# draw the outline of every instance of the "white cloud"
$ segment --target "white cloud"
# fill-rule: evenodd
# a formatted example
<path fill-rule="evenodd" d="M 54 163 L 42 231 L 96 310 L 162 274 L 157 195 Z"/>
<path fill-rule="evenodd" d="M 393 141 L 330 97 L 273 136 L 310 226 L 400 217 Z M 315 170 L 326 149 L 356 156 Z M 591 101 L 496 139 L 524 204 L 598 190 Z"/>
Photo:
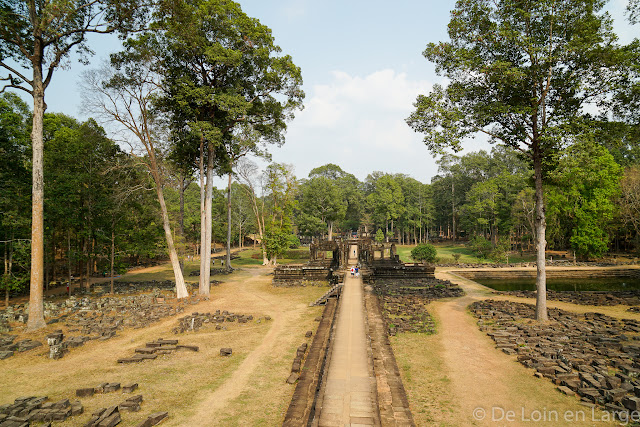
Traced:
<path fill-rule="evenodd" d="M 405 173 L 427 183 L 436 172 L 437 166 L 422 142 L 422 136 L 413 132 L 404 121 L 412 111 L 417 94 L 428 93 L 432 85 L 426 80 L 409 80 L 407 74 L 390 69 L 384 69 L 362 76 L 355 76 L 343 71 L 332 71 L 327 81 L 306 90 L 307 96 L 304 109 L 289 126 L 286 143 L 282 149 L 273 150 L 274 160 L 295 164 L 298 177 L 305 177 L 311 169 L 329 163 L 334 163 L 361 179 L 376 170 L 392 173 Z"/>

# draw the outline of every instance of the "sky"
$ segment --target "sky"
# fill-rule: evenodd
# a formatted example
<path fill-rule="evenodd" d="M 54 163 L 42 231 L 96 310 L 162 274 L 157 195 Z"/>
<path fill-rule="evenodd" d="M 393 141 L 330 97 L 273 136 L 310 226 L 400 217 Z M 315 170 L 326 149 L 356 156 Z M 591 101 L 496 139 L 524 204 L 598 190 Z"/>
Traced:
<path fill-rule="evenodd" d="M 306 178 L 311 169 L 333 162 L 362 181 L 373 171 L 405 174 L 427 184 L 437 172 L 437 164 L 422 141 L 422 136 L 414 132 L 405 122 L 412 110 L 417 94 L 428 94 L 433 84 L 444 81 L 435 71 L 435 67 L 421 55 L 427 43 L 447 40 L 447 26 L 455 0 L 397 0 L 393 2 L 377 0 L 238 0 L 243 11 L 271 29 L 276 42 L 302 71 L 305 95 L 304 110 L 296 112 L 294 120 L 289 123 L 284 146 L 270 148 L 273 161 L 292 164 L 297 178 Z M 95 53 L 87 67 L 73 61 L 64 69 L 57 71 L 46 94 L 47 112 L 61 112 L 82 119 L 88 118 L 82 111 L 79 84 L 82 72 L 97 66 L 120 47 L 117 38 L 109 36 L 94 36 L 89 41 Z M 608 7 L 621 42 L 628 42 L 638 33 L 638 28 L 627 25 L 623 13 L 627 0 L 611 0 Z M 466 142 L 463 153 L 492 148 L 482 137 Z"/>

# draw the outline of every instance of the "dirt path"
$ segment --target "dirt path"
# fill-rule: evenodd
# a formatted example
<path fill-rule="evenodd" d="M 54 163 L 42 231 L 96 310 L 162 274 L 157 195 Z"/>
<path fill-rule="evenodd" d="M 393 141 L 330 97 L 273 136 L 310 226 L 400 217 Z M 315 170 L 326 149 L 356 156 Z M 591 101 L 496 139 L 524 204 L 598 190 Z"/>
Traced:
<path fill-rule="evenodd" d="M 225 297 L 216 301 L 228 307 L 233 299 L 271 316 L 273 320 L 270 328 L 258 346 L 251 352 L 225 381 L 213 391 L 200 399 L 194 414 L 190 419 L 186 420 L 184 425 L 209 425 L 204 420 L 218 420 L 217 414 L 222 410 L 232 401 L 237 398 L 246 390 L 247 386 L 254 376 L 258 368 L 276 352 L 286 331 L 286 326 L 297 320 L 304 311 L 308 309 L 307 305 L 301 304 L 293 310 L 285 311 L 278 309 L 277 299 L 270 295 L 256 291 L 255 287 L 248 289 L 244 286 L 252 281 L 258 280 L 263 273 L 261 268 L 249 269 L 250 276 L 241 282 L 233 298 Z"/>
<path fill-rule="evenodd" d="M 533 377 L 533 373 L 516 362 L 513 357 L 496 350 L 492 340 L 479 330 L 474 319 L 467 310 L 468 305 L 477 300 L 485 299 L 492 296 L 490 290 L 473 282 L 453 276 L 445 272 L 438 272 L 435 277 L 457 283 L 467 292 L 465 297 L 434 302 L 428 307 L 438 323 L 438 333 L 430 339 L 436 348 L 435 357 L 440 359 L 446 380 L 446 387 L 452 398 L 451 412 L 442 418 L 445 424 L 464 425 L 529 425 L 539 417 L 546 418 L 554 425 L 576 425 L 575 418 L 585 421 L 581 425 L 594 425 L 593 416 L 590 409 L 580 405 L 575 397 L 567 397 L 557 392 L 551 382 Z M 421 411 L 412 408 L 415 415 Z M 607 425 L 601 421 L 596 425 Z M 599 411 L 594 415 L 599 418 Z"/>

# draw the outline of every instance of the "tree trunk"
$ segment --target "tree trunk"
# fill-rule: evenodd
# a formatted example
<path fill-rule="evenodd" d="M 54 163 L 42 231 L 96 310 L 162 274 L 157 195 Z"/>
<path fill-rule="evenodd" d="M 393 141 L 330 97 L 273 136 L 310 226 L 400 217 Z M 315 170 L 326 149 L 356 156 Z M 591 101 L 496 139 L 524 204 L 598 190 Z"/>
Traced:
<path fill-rule="evenodd" d="M 204 245 L 202 246 L 201 261 L 201 268 L 204 267 L 201 271 L 201 276 L 199 292 L 202 295 L 210 295 L 211 250 L 212 240 L 212 201 L 213 179 L 214 160 L 213 143 L 209 142 L 207 161 L 205 195 L 205 201 L 204 205 L 205 215 L 203 220 L 204 224 Z"/>
<path fill-rule="evenodd" d="M 112 224 L 111 246 L 110 263 L 110 293 L 114 295 L 114 270 L 115 248 L 115 221 L 113 221 Z"/>
<path fill-rule="evenodd" d="M 71 241 L 70 230 L 67 230 L 67 234 L 68 240 L 67 238 L 68 248 L 68 252 L 67 256 L 68 260 L 68 295 L 71 296 L 72 284 L 72 271 L 71 250 Z"/>
<path fill-rule="evenodd" d="M 328 221 L 328 240 L 331 241 L 332 241 L 333 231 L 333 221 Z"/>
<path fill-rule="evenodd" d="M 185 186 L 186 179 L 184 175 L 180 175 L 179 188 L 179 226 L 180 246 L 180 261 L 181 269 L 184 275 L 184 262 L 186 250 L 186 244 L 184 234 L 184 194 L 187 186 Z"/>
<path fill-rule="evenodd" d="M 179 261 L 175 247 L 173 238 L 170 226 L 168 213 L 161 185 L 157 176 L 157 168 L 155 174 L 157 196 L 160 204 L 164 230 L 171 262 L 174 272 L 176 283 L 176 295 L 178 299 L 188 297 L 188 291 L 187 291 Z"/>
<path fill-rule="evenodd" d="M 51 277 L 51 281 L 55 283 L 57 282 L 56 269 L 56 244 L 54 236 L 56 234 L 52 233 L 52 256 Z"/>
<path fill-rule="evenodd" d="M 535 194 L 535 205 L 536 215 L 535 219 L 536 233 L 537 265 L 536 290 L 537 290 L 536 303 L 536 320 L 543 322 L 548 320 L 547 306 L 546 301 L 546 262 L 545 258 L 546 240 L 546 225 L 544 199 L 544 195 L 542 183 L 542 161 L 537 144 L 534 148 L 534 156 L 533 160 L 534 166 Z"/>
<path fill-rule="evenodd" d="M 199 287 L 199 294 L 208 294 L 209 287 L 205 276 L 209 277 L 210 267 L 207 268 L 210 262 L 210 257 L 205 257 L 207 247 L 206 222 L 206 185 L 204 163 L 204 141 L 201 137 L 200 148 L 200 159 L 199 163 L 200 173 L 200 193 L 201 203 L 200 216 L 201 228 L 200 251 L 200 264 Z"/>
<path fill-rule="evenodd" d="M 455 188 L 453 180 L 453 176 L 452 178 L 452 186 L 451 184 L 452 192 L 452 239 L 455 243 L 456 238 L 456 234 L 455 213 Z"/>
<path fill-rule="evenodd" d="M 44 197 L 43 156 L 44 147 L 43 140 L 43 118 L 46 107 L 44 100 L 44 88 L 42 76 L 42 56 L 33 60 L 33 71 L 34 75 L 33 84 L 33 97 L 34 101 L 33 118 L 33 126 L 31 135 L 32 143 L 32 209 L 31 240 L 31 263 L 29 309 L 26 331 L 33 331 L 46 326 L 43 310 L 43 273 L 44 233 L 43 205 Z M 37 46 L 42 42 L 36 39 L 35 52 L 42 52 L 41 46 Z"/>
<path fill-rule="evenodd" d="M 230 172 L 228 175 L 227 202 L 227 233 L 226 252 L 226 256 L 225 269 L 230 272 L 231 268 L 231 227 L 231 191 L 232 175 Z"/>
<path fill-rule="evenodd" d="M 5 308 L 9 308 L 9 296 L 10 292 L 9 287 L 9 277 L 11 270 L 11 262 L 9 257 L 7 248 L 9 245 L 14 243 L 12 241 L 6 243 L 4 247 L 4 267 L 5 289 Z"/>

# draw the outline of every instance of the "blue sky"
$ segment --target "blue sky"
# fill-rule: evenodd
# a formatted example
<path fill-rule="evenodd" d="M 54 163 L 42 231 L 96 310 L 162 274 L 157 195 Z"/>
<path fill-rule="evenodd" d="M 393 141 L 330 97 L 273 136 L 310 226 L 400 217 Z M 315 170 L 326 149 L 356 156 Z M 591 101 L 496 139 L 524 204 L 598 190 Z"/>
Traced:
<path fill-rule="evenodd" d="M 332 162 L 363 180 L 373 171 L 407 174 L 427 184 L 437 172 L 437 164 L 420 139 L 403 121 L 412 111 L 412 104 L 419 93 L 427 93 L 433 84 L 441 81 L 432 65 L 421 54 L 427 43 L 447 39 L 446 27 L 455 1 L 403 0 L 394 1 L 364 0 L 239 0 L 244 12 L 271 28 L 276 42 L 302 70 L 306 95 L 305 107 L 289 125 L 284 146 L 271 148 L 274 161 L 293 164 L 298 178 L 305 178 L 311 169 Z M 72 61 L 66 70 L 58 70 L 46 95 L 49 112 L 62 112 L 80 118 L 86 117 L 81 111 L 78 85 L 82 71 L 96 66 L 120 45 L 115 37 L 96 36 L 91 39 L 91 46 L 97 52 L 87 67 Z M 612 0 L 609 7 L 622 43 L 630 41 L 639 28 L 626 25 L 622 12 L 627 0 Z M 465 151 L 491 148 L 481 138 L 467 142 Z"/>

